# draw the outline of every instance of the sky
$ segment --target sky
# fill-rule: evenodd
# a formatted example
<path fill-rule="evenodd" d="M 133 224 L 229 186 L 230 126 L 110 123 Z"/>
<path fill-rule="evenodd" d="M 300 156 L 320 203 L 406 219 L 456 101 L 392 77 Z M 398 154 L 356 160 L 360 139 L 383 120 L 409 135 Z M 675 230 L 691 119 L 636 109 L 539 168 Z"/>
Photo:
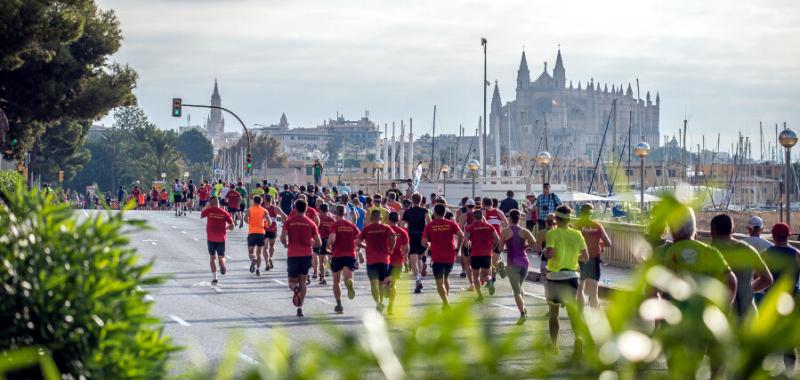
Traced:
<path fill-rule="evenodd" d="M 559 44 L 562 50 L 567 80 L 620 85 L 640 81 L 642 99 L 647 91 L 661 94 L 661 135 L 676 135 L 686 117 L 689 123 L 688 144 L 696 146 L 705 134 L 709 148 L 720 133 L 724 152 L 740 132 L 759 142 L 759 121 L 765 123 L 765 136 L 773 136 L 776 122 L 800 130 L 800 3 L 794 0 L 708 0 L 632 1 L 450 0 L 361 1 L 343 0 L 96 0 L 102 9 L 114 9 L 121 23 L 124 39 L 121 49 L 111 60 L 131 65 L 140 75 L 135 93 L 140 106 L 160 128 L 175 128 L 188 120 L 170 117 L 171 97 L 181 97 L 185 103 L 209 104 L 214 78 L 218 79 L 223 106 L 236 111 L 248 125 L 277 123 L 284 111 L 291 127 L 312 127 L 340 113 L 349 119 L 359 119 L 368 109 L 371 119 L 382 124 L 413 118 L 416 136 L 431 131 L 434 104 L 437 108 L 437 133 L 457 133 L 460 124 L 472 131 L 483 111 L 483 56 L 480 37 L 488 38 L 488 80 L 498 82 L 503 103 L 512 100 L 521 52 L 525 49 L 532 78 L 538 77 L 546 60 L 551 71 Z M 184 115 L 191 114 L 191 124 L 202 124 L 209 112 L 199 109 L 184 109 Z M 233 118 L 227 117 L 225 130 L 238 131 Z M 110 116 L 101 121 L 110 125 Z"/>

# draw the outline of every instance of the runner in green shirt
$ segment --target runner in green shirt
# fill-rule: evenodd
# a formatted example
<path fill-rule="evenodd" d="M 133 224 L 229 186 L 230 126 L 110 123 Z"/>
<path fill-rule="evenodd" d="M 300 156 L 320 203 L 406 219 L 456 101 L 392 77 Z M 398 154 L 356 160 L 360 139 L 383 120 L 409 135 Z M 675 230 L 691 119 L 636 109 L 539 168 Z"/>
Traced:
<path fill-rule="evenodd" d="M 560 304 L 577 303 L 577 291 L 579 283 L 579 262 L 587 262 L 589 257 L 586 243 L 581 232 L 569 227 L 572 211 L 570 207 L 563 205 L 556 208 L 557 227 L 546 232 L 546 249 L 544 254 L 548 260 L 547 269 L 546 296 L 549 307 L 549 332 L 551 340 L 551 347 L 554 353 L 558 352 L 557 340 L 559 329 L 559 319 Z M 579 359 L 582 355 L 582 341 L 576 333 L 574 346 L 573 359 Z M 577 308 L 568 307 L 567 311 L 574 331 L 576 331 L 575 322 L 580 317 L 571 312 Z"/>

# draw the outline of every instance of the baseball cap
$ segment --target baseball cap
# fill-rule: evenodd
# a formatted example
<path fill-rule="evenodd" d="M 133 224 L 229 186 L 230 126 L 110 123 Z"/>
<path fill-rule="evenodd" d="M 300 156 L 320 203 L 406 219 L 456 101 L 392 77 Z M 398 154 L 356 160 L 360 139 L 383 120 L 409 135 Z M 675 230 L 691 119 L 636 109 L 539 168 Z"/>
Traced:
<path fill-rule="evenodd" d="M 748 228 L 763 228 L 764 224 L 763 219 L 757 216 L 752 216 L 747 222 L 747 224 L 746 224 Z"/>
<path fill-rule="evenodd" d="M 527 197 L 536 197 L 535 193 L 530 193 L 525 196 Z"/>
<path fill-rule="evenodd" d="M 772 231 L 771 231 L 773 236 L 778 236 L 785 237 L 790 235 L 791 234 L 791 230 L 789 226 L 787 224 L 783 223 L 776 223 L 776 224 L 772 226 Z"/>
<path fill-rule="evenodd" d="M 594 208 L 592 204 L 590 203 L 584 203 L 584 204 L 580 206 L 582 207 L 579 209 L 584 210 L 593 210 Z"/>
<path fill-rule="evenodd" d="M 468 199 L 465 204 L 465 206 L 470 207 L 468 206 L 473 206 L 474 208 L 475 204 L 475 203 L 473 199 Z"/>

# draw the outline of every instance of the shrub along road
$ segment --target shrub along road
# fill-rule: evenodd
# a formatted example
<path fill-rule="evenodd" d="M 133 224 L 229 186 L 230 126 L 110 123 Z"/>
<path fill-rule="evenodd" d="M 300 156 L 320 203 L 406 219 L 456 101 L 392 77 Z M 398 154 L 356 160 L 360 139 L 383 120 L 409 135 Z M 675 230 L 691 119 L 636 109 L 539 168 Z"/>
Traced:
<path fill-rule="evenodd" d="M 328 277 L 328 285 L 320 285 L 314 279 L 309 287 L 304 309 L 306 317 L 297 318 L 291 302 L 291 293 L 286 284 L 285 249 L 278 241 L 274 261 L 275 268 L 258 277 L 250 273 L 246 242 L 246 228 L 229 231 L 226 250 L 228 272 L 216 287 L 210 286 L 211 276 L 206 245 L 205 223 L 196 212 L 177 218 L 172 212 L 130 211 L 125 218 L 145 220 L 152 229 L 130 232 L 131 245 L 138 249 L 143 259 L 154 261 L 153 275 L 168 277 L 165 283 L 145 288 L 154 303 L 154 314 L 164 322 L 166 334 L 185 350 L 173 356 L 173 374 L 201 366 L 218 364 L 230 342 L 237 339 L 237 356 L 242 366 L 258 363 L 257 345 L 269 342 L 271 329 L 279 328 L 287 332 L 296 350 L 305 342 L 329 342 L 331 338 L 326 331 L 328 324 L 348 331 L 363 331 L 362 317 L 366 311 L 374 309 L 375 305 L 370 294 L 364 265 L 355 275 L 357 297 L 352 301 L 343 296 L 344 314 L 338 315 L 333 312 L 332 278 Z M 486 302 L 473 308 L 475 312 L 491 318 L 499 337 L 512 329 L 519 315 L 514 302 L 508 280 L 498 277 L 496 294 L 490 297 L 485 290 Z M 431 270 L 423 280 L 425 287 L 422 294 L 414 294 L 410 274 L 403 274 L 398 289 L 399 304 L 388 323 L 391 328 L 391 319 L 416 317 L 428 306 L 439 309 L 441 302 L 436 292 Z M 524 342 L 547 340 L 546 306 L 541 283 L 526 283 L 525 288 L 529 319 L 526 325 Z M 474 301 L 475 293 L 466 291 L 469 283 L 458 275 L 460 268 L 457 264 L 451 277 L 451 299 L 454 303 Z M 573 337 L 566 313 L 562 308 L 560 343 L 563 355 L 570 353 Z M 92 216 L 93 211 L 78 211 L 84 217 Z"/>

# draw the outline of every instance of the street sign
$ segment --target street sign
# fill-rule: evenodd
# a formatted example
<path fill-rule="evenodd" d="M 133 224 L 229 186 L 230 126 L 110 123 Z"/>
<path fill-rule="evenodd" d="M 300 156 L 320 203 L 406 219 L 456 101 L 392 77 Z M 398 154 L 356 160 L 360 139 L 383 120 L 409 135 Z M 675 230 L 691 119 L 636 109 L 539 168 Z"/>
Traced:
<path fill-rule="evenodd" d="M 214 174 L 217 175 L 221 175 L 225 173 L 225 171 L 221 169 L 214 169 Z"/>

